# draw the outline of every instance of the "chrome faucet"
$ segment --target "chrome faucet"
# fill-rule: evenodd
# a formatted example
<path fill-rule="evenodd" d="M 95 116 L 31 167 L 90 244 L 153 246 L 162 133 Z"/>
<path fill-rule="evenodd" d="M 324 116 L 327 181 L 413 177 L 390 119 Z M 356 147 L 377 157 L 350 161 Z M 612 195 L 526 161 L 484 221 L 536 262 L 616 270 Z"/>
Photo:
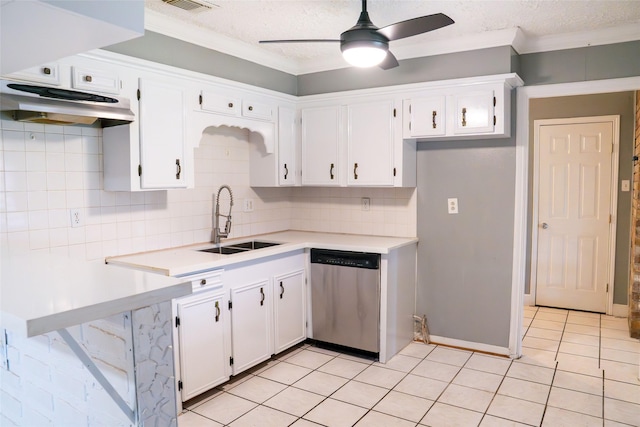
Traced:
<path fill-rule="evenodd" d="M 222 185 L 218 190 L 216 198 L 215 207 L 214 220 L 213 239 L 213 243 L 220 244 L 220 238 L 227 238 L 230 233 L 232 222 L 231 212 L 233 204 L 233 196 L 231 188 L 227 185 Z M 230 197 L 230 202 L 228 214 L 224 215 L 220 213 L 220 207 L 219 203 L 220 199 L 220 195 L 223 189 L 228 190 Z M 226 218 L 225 226 L 223 231 L 220 230 L 220 226 L 219 221 L 221 215 Z"/>

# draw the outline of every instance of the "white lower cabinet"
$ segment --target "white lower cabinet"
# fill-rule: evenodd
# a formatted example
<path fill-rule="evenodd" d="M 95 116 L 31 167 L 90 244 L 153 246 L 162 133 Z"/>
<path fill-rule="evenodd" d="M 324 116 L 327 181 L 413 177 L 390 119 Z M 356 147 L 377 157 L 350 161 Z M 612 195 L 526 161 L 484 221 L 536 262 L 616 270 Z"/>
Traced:
<path fill-rule="evenodd" d="M 274 353 L 276 354 L 287 349 L 306 338 L 306 303 L 305 282 L 304 269 L 299 270 L 283 275 L 275 277 L 273 282 L 275 291 L 273 295 L 274 307 L 274 340 L 275 348 Z"/>
<path fill-rule="evenodd" d="M 234 375 L 269 358 L 272 354 L 271 335 L 271 286 L 270 279 L 266 279 L 230 290 L 232 306 L 231 310 L 233 362 L 232 369 Z"/>
<path fill-rule="evenodd" d="M 177 312 L 176 321 L 178 330 L 179 342 L 180 374 L 179 386 L 182 402 L 202 393 L 229 379 L 228 358 L 227 354 L 228 338 L 225 328 L 228 321 L 226 306 L 228 297 L 224 290 L 217 291 L 206 291 L 180 299 L 176 302 Z"/>

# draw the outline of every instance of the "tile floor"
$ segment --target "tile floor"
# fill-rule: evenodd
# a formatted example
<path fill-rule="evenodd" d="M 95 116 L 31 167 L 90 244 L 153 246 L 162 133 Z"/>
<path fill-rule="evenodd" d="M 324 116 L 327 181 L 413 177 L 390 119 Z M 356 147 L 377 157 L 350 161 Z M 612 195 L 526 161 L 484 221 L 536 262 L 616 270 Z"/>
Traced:
<path fill-rule="evenodd" d="M 250 426 L 262 427 L 277 426 L 312 427 L 323 426 L 378 426 L 383 427 L 448 426 L 640 426 L 640 386 L 639 375 L 640 341 L 628 338 L 627 320 L 596 314 L 545 308 L 525 307 L 523 357 L 515 360 L 439 346 L 412 343 L 385 365 L 303 344 L 261 365 L 206 394 L 187 403 L 185 411 L 179 418 L 179 427 Z"/>

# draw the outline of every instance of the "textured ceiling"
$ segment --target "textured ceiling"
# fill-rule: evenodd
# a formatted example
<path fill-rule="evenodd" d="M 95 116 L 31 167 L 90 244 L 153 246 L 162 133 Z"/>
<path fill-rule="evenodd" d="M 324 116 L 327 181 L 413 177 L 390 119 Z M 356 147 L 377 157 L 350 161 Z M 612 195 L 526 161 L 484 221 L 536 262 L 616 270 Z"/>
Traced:
<path fill-rule="evenodd" d="M 372 21 L 379 27 L 420 16 L 441 12 L 451 17 L 456 23 L 435 31 L 391 43 L 391 50 L 412 45 L 460 40 L 501 30 L 520 29 L 523 36 L 530 40 L 572 33 L 588 33 L 605 29 L 627 28 L 627 38 L 640 39 L 640 0 L 578 1 L 556 0 L 516 0 L 506 1 L 475 0 L 467 1 L 369 0 L 368 9 Z M 360 12 L 361 2 L 356 0 L 197 0 L 216 5 L 210 9 L 189 12 L 166 4 L 159 0 L 145 0 L 147 10 L 170 21 L 176 29 L 222 36 L 239 41 L 270 55 L 300 62 L 339 56 L 339 45 L 326 43 L 300 44 L 258 45 L 258 41 L 268 39 L 339 38 L 340 33 L 354 25 Z"/>

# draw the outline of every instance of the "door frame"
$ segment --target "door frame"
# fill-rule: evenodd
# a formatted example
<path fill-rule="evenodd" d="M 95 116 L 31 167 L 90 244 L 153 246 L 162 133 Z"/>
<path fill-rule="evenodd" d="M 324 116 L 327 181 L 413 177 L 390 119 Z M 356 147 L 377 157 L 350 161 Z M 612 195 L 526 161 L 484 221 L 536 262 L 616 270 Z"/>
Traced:
<path fill-rule="evenodd" d="M 538 232 L 539 214 L 538 197 L 540 173 L 539 133 L 542 126 L 551 125 L 598 123 L 607 122 L 612 124 L 613 129 L 611 165 L 610 210 L 611 218 L 609 229 L 607 279 L 610 286 L 607 293 L 606 314 L 611 314 L 613 310 L 613 287 L 615 272 L 616 234 L 617 222 L 618 180 L 619 168 L 620 115 L 615 115 L 601 116 L 534 120 L 534 140 L 532 182 L 532 220 L 531 227 L 532 231 L 531 240 L 530 294 L 534 302 L 537 289 L 537 268 Z"/>
<path fill-rule="evenodd" d="M 640 89 L 640 77 L 630 77 L 617 79 L 585 81 L 581 82 L 519 87 L 516 91 L 516 146 L 515 161 L 516 165 L 515 176 L 514 236 L 511 304 L 511 320 L 509 344 L 510 353 L 511 357 L 520 357 L 522 353 L 522 331 L 525 296 L 524 292 L 526 283 L 527 249 L 529 243 L 527 239 L 528 179 L 529 145 L 529 105 L 530 99 L 627 91 L 635 91 Z"/>

